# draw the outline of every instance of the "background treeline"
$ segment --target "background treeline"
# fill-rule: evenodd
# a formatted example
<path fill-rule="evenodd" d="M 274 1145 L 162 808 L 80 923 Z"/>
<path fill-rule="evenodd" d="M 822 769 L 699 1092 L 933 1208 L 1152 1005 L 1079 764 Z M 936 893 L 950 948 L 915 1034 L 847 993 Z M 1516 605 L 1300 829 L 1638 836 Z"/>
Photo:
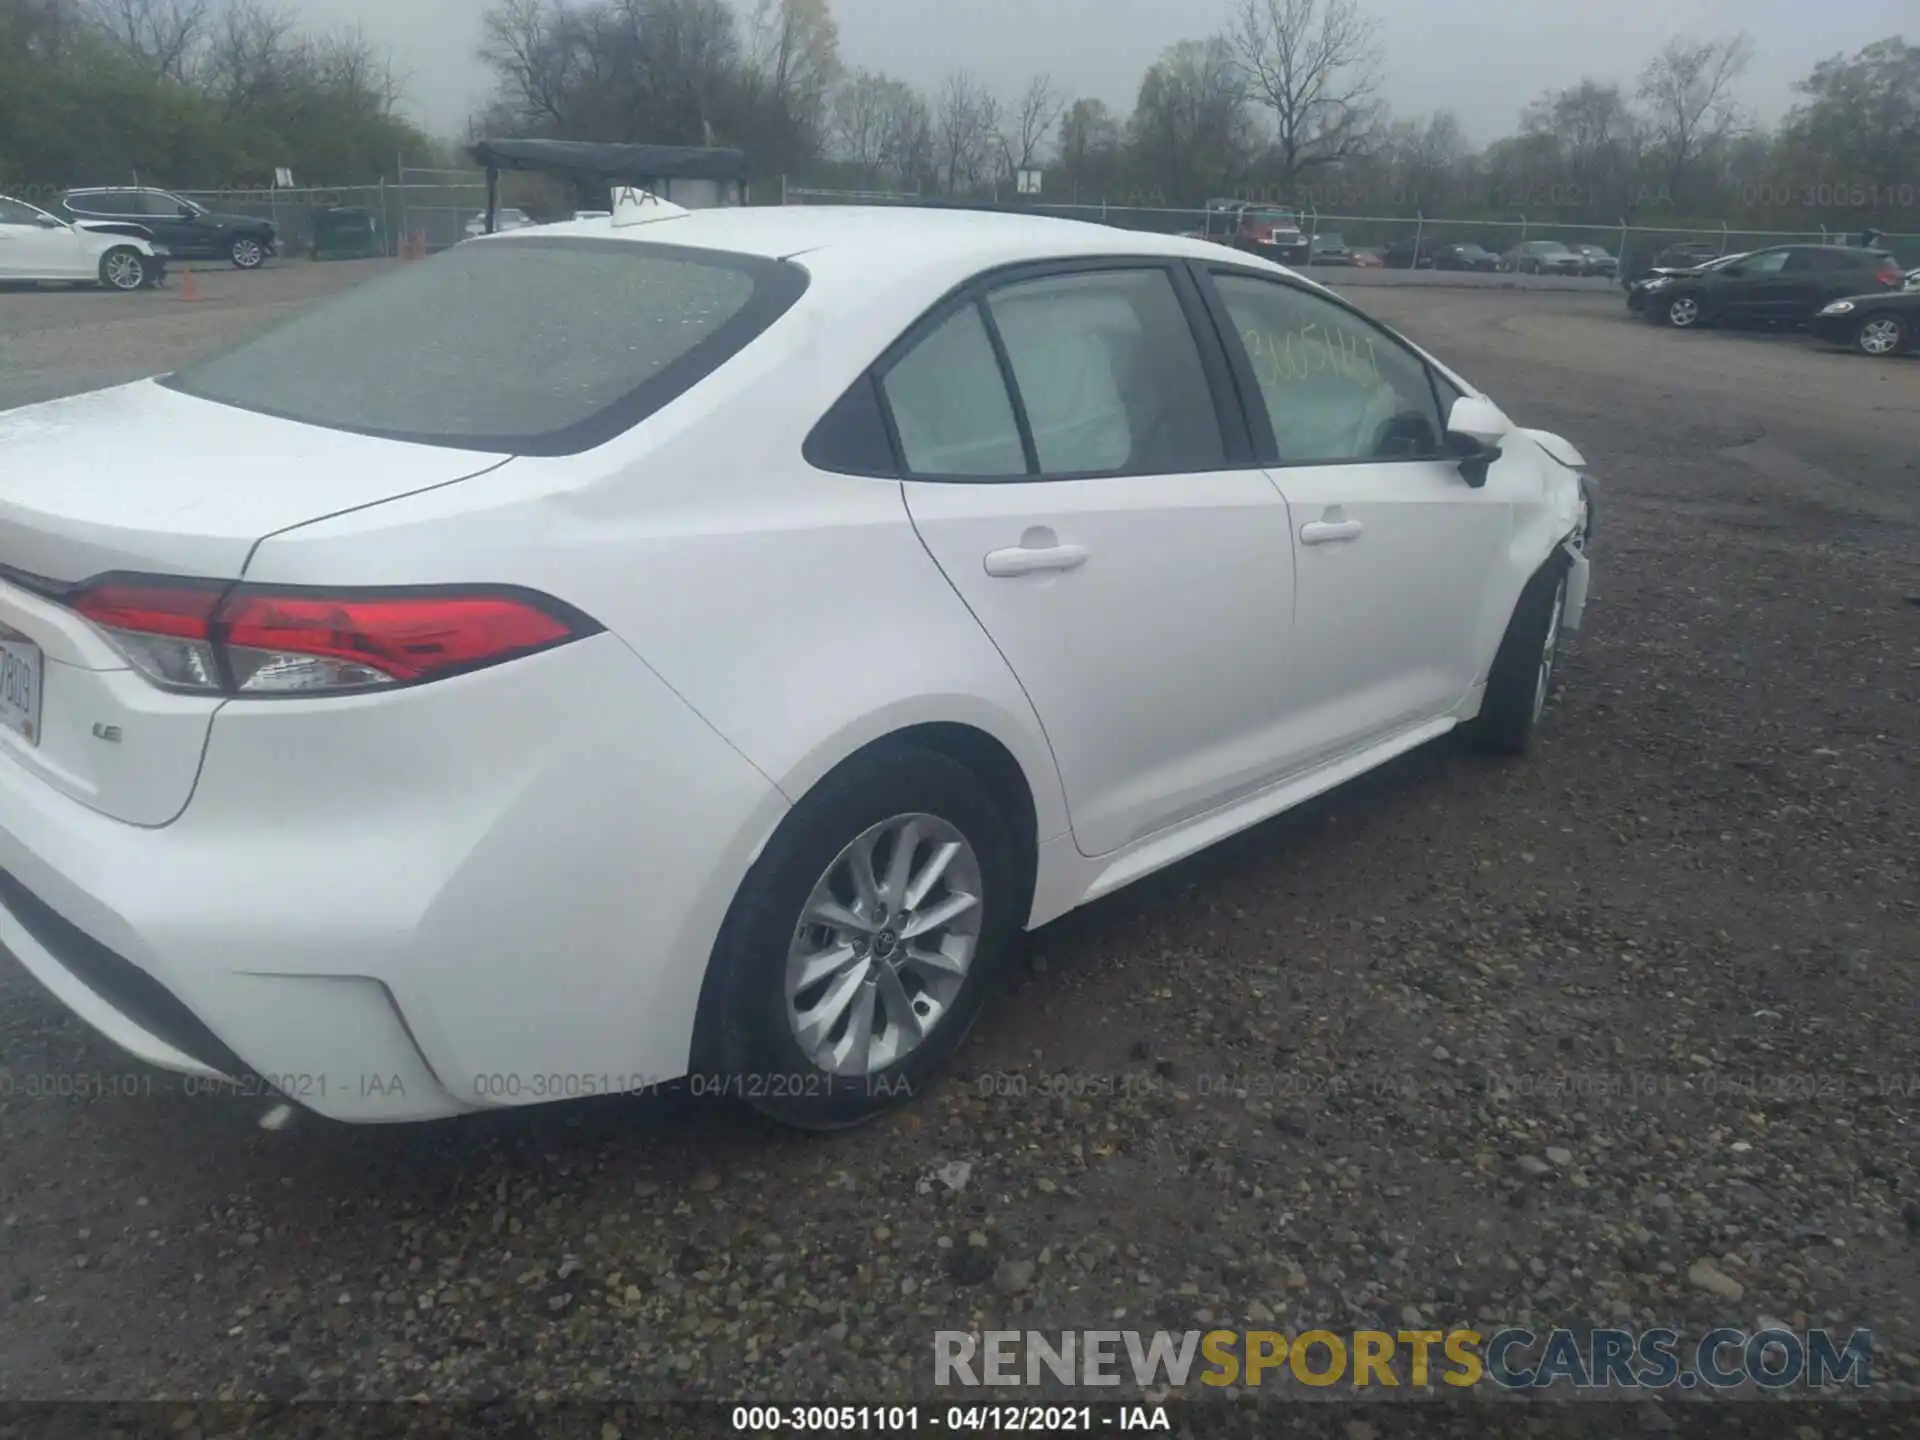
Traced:
<path fill-rule="evenodd" d="M 473 132 L 739 146 L 752 158 L 761 198 L 785 176 L 792 185 L 1010 199 L 1018 171 L 1041 169 L 1045 201 L 1176 207 L 1231 195 L 1313 207 L 1325 213 L 1656 224 L 1678 217 L 1726 219 L 1740 227 L 1920 230 L 1920 49 L 1897 36 L 1816 63 L 1798 85 L 1797 104 L 1776 127 L 1760 126 L 1741 101 L 1750 44 L 1743 35 L 1668 39 L 1633 76 L 1590 78 L 1527 103 L 1512 134 L 1478 148 L 1450 112 L 1401 117 L 1389 110 L 1377 23 L 1356 0 L 1241 0 L 1225 32 L 1170 46 L 1142 76 L 1129 114 L 1067 91 L 1043 72 L 1005 89 L 958 71 L 929 89 L 844 63 L 829 0 L 499 0 L 485 13 L 482 58 L 495 83 Z M 392 173 L 396 154 L 421 163 L 454 158 L 400 115 L 404 84 L 362 33 L 311 34 L 267 0 L 0 0 L 0 181 L 122 178 L 131 170 L 179 186 L 260 183 L 283 163 L 300 179 L 345 185 Z"/>
<path fill-rule="evenodd" d="M 392 173 L 400 155 L 417 164 L 437 153 L 432 141 L 399 113 L 400 83 L 375 43 L 358 31 L 314 33 L 299 26 L 294 9 L 277 9 L 263 0 L 0 0 L 0 188 L 39 192 L 74 185 L 140 180 L 183 187 L 268 184 L 277 166 L 290 166 L 299 182 L 345 183 Z"/>

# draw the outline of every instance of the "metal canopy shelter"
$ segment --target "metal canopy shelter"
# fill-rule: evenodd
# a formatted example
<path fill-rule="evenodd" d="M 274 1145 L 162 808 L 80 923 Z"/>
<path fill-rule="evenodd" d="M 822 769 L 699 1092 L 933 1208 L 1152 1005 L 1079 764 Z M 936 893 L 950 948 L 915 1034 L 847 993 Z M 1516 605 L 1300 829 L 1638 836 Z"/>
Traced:
<path fill-rule="evenodd" d="M 747 174 L 747 156 L 732 148 L 643 145 L 543 139 L 481 140 L 469 153 L 487 172 L 487 234 L 495 231 L 499 175 L 504 170 L 538 171 L 603 184 L 625 183 L 658 190 L 661 182 L 676 179 L 704 180 L 744 187 Z"/>

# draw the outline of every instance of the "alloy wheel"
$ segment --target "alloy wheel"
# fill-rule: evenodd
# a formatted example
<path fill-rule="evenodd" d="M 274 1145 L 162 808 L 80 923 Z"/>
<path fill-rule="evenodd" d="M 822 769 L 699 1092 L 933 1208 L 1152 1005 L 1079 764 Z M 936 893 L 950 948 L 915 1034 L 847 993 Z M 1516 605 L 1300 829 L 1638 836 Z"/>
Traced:
<path fill-rule="evenodd" d="M 1861 352 L 1874 356 L 1883 356 L 1893 354 L 1901 343 L 1901 326 L 1898 320 L 1889 316 L 1881 316 L 1870 319 L 1861 325 L 1856 339 Z"/>
<path fill-rule="evenodd" d="M 122 251 L 108 256 L 103 270 L 108 283 L 116 289 L 127 291 L 139 289 L 145 282 L 146 274 L 144 265 L 140 257 L 132 251 Z"/>
<path fill-rule="evenodd" d="M 239 237 L 232 243 L 231 258 L 237 267 L 245 269 L 256 268 L 263 262 L 264 252 L 260 242 L 250 237 Z"/>
<path fill-rule="evenodd" d="M 1680 296 L 1671 301 L 1667 312 L 1670 323 L 1678 328 L 1689 328 L 1700 319 L 1700 308 L 1698 300 L 1692 296 Z"/>
<path fill-rule="evenodd" d="M 796 1042 L 814 1064 L 828 1073 L 851 1076 L 876 1075 L 918 1048 L 948 1016 L 966 981 L 978 951 L 984 912 L 980 863 L 971 845 L 956 827 L 934 815 L 902 814 L 870 827 L 842 849 L 816 882 L 793 932 L 786 968 L 787 1017 Z"/>

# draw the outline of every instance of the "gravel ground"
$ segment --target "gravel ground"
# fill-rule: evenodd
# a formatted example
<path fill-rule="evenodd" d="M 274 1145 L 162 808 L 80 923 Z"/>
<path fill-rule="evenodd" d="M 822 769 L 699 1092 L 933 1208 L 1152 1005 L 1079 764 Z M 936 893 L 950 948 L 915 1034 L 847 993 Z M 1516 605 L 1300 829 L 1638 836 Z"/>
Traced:
<path fill-rule="evenodd" d="M 0 1399 L 155 1396 L 900 1398 L 930 1393 L 932 1331 L 944 1328 L 1476 1325 L 1872 1326 L 1882 1381 L 1920 1382 L 1920 1109 L 1920 883 L 1920 564 L 1920 361 L 1876 363 L 1761 334 L 1671 334 L 1627 319 L 1613 296 L 1391 287 L 1363 302 L 1456 364 L 1524 421 L 1569 435 L 1601 476 L 1595 595 L 1541 746 L 1522 764 L 1489 764 L 1442 743 L 1029 937 L 1013 994 L 977 1028 L 950 1083 L 878 1125 L 833 1137 L 798 1137 L 692 1100 L 596 1102 L 405 1129 L 255 1128 L 259 1105 L 185 1095 L 69 1021 L 14 968 L 0 969 Z M 117 377 L 293 302 L 272 302 L 37 295 L 0 297 L 0 336 L 26 336 L 25 388 Z M 87 329 L 46 319 L 71 304 Z"/>

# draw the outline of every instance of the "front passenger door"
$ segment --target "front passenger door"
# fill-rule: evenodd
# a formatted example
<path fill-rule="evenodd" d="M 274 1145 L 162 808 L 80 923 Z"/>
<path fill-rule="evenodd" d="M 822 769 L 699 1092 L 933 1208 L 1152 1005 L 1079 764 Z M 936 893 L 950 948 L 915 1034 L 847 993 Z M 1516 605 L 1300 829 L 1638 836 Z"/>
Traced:
<path fill-rule="evenodd" d="M 1135 262 L 1050 267 L 964 295 L 882 365 L 880 387 L 908 477 L 903 486 L 912 521 L 931 555 L 1005 657 L 1035 706 L 1058 765 L 1078 849 L 1096 857 L 1254 790 L 1283 764 L 1294 582 L 1287 506 L 1249 451 L 1221 357 L 1184 267 Z"/>
<path fill-rule="evenodd" d="M 144 214 L 140 219 L 152 232 L 156 240 L 179 256 L 207 257 L 215 253 L 217 235 L 207 223 L 196 215 L 182 213 L 184 207 L 177 198 L 162 192 L 148 191 L 141 198 Z"/>
<path fill-rule="evenodd" d="M 1506 619 L 1489 614 L 1496 588 L 1489 582 L 1505 568 L 1514 496 L 1529 474 L 1522 458 L 1495 462 L 1482 489 L 1470 487 L 1445 444 L 1441 398 L 1424 360 L 1387 331 L 1330 299 L 1284 281 L 1216 268 L 1210 282 L 1246 388 L 1259 398 L 1255 442 L 1291 510 L 1297 572 L 1295 641 L 1290 663 L 1301 705 L 1291 720 L 1290 743 L 1297 768 L 1319 764 L 1453 712 L 1485 676 L 1479 673 L 1491 656 L 1485 637 Z"/>

